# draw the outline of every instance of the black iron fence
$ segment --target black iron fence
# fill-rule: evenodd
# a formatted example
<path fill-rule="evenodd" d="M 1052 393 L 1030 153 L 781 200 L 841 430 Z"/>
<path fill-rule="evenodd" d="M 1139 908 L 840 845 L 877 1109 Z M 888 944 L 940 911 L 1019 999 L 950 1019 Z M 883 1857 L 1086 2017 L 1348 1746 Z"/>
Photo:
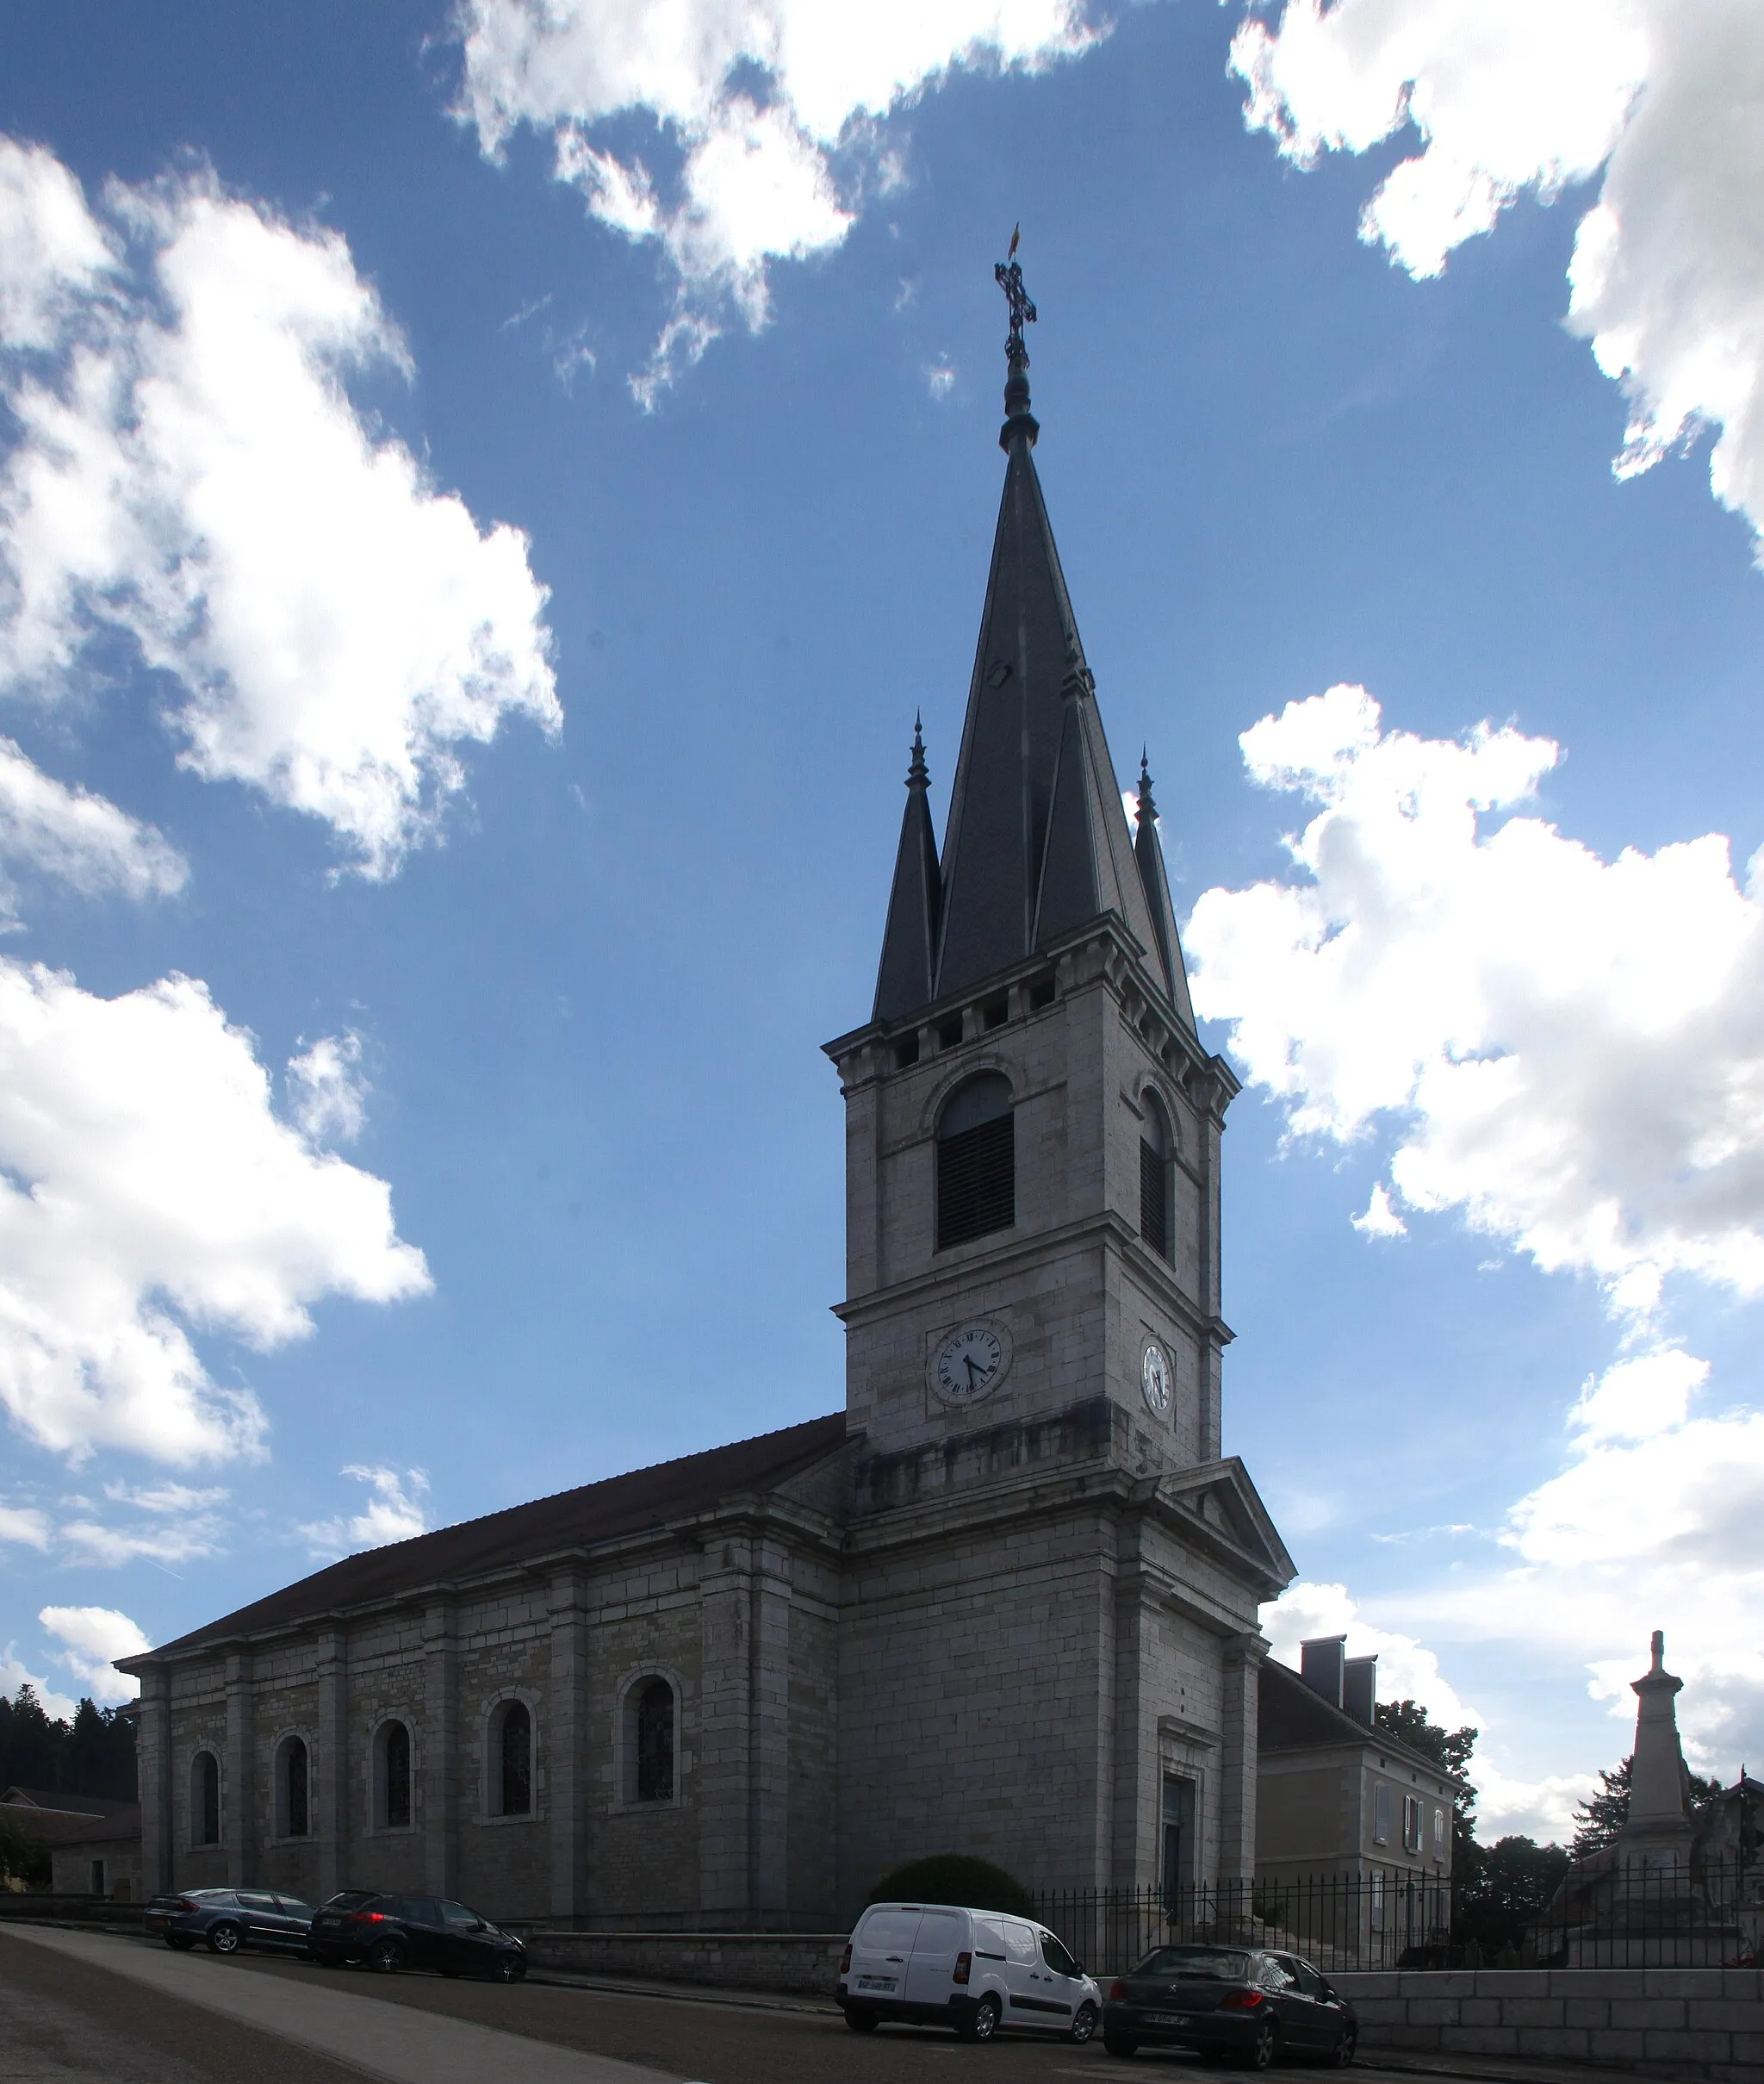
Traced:
<path fill-rule="evenodd" d="M 1188 1943 L 1250 1944 L 1299 1953 L 1324 1971 L 1464 1967 L 1638 1967 L 1753 1966 L 1764 1957 L 1764 1869 L 1756 1863 L 1705 1861 L 1688 1875 L 1680 1866 L 1622 1867 L 1608 1854 L 1579 1865 L 1528 1901 L 1522 1890 L 1491 1894 L 1486 1876 L 1463 1881 L 1382 1868 L 1295 1876 L 1280 1876 L 1176 1891 L 1076 1890 L 1037 1894 L 1034 1912 L 1096 1975 L 1120 1975 L 1156 1946 Z"/>

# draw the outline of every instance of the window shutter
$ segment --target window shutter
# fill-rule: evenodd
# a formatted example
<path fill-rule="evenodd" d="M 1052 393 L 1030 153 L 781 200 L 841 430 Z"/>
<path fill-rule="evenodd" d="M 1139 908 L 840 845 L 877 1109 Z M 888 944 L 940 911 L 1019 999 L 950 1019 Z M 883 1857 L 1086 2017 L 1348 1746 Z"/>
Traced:
<path fill-rule="evenodd" d="M 1140 1148 L 1140 1228 L 1142 1237 L 1150 1248 L 1166 1260 L 1170 1255 L 1169 1226 L 1167 1217 L 1167 1170 L 1165 1160 L 1150 1142 L 1142 1140 Z"/>
<path fill-rule="evenodd" d="M 940 1140 L 937 1145 L 937 1243 L 940 1250 L 1013 1225 L 1015 1219 L 1014 1114 L 1009 1112 Z"/>

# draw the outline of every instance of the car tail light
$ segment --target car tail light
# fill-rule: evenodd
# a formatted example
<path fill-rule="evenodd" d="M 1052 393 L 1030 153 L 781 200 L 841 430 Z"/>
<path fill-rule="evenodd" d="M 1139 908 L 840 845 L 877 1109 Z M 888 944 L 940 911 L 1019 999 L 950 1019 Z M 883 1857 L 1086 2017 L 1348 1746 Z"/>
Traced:
<path fill-rule="evenodd" d="M 356 1924 L 363 1924 L 386 1921 L 385 1913 L 371 1911 L 357 1911 L 350 1914 L 350 1922 Z"/>
<path fill-rule="evenodd" d="M 953 1982 L 959 1985 L 966 1985 L 970 1980 L 972 1963 L 972 1954 L 965 1950 L 958 1954 L 953 1976 Z"/>
<path fill-rule="evenodd" d="M 852 1958 L 852 1947 L 848 1941 L 844 1949 L 839 1967 L 839 1975 L 845 1975 L 849 1972 Z"/>
<path fill-rule="evenodd" d="M 1110 2000 L 1115 2001 L 1124 2000 L 1128 1996 L 1128 1986 L 1124 1980 L 1117 1978 L 1111 1982 L 1108 1994 Z"/>
<path fill-rule="evenodd" d="M 1252 2011 L 1261 2008 L 1266 2000 L 1261 1991 L 1252 1988 L 1229 1990 L 1220 2000 L 1220 2010 Z"/>
<path fill-rule="evenodd" d="M 187 1913 L 196 1911 L 199 1907 L 195 1900 L 187 1896 L 180 1896 L 177 1900 L 176 1907 L 180 1911 Z"/>

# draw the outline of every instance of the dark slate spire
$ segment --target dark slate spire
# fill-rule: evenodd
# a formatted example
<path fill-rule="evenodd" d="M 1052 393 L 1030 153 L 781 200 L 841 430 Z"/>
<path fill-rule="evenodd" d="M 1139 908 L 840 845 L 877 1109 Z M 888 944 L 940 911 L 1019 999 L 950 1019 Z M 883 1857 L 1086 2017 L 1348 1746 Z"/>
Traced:
<path fill-rule="evenodd" d="M 1143 747 L 1138 794 L 1134 853 L 1170 998 L 1190 1030 L 1195 1023 L 1183 961 L 1157 827 L 1157 816 L 1146 750 Z"/>
<path fill-rule="evenodd" d="M 1106 911 L 1116 911 L 1145 949 L 1153 980 L 1169 990 L 1163 950 L 1139 868 L 1032 454 L 1040 429 L 1029 409 L 1028 362 L 1022 327 L 1036 318 L 1016 260 L 996 270 L 1011 308 L 1004 421 L 1005 482 L 943 852 L 943 923 L 933 995 L 953 995 Z"/>
<path fill-rule="evenodd" d="M 935 960 L 941 918 L 942 893 L 936 843 L 928 802 L 929 779 L 920 721 L 917 717 L 907 782 L 908 794 L 889 906 L 873 1017 L 882 1022 L 902 1017 L 925 1005 L 933 996 Z"/>

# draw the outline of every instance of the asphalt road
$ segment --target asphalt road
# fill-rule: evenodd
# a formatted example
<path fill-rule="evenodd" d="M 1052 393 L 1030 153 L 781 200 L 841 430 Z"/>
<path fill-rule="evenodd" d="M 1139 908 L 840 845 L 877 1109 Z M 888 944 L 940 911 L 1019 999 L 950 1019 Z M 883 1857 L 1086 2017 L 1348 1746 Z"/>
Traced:
<path fill-rule="evenodd" d="M 102 2076 L 110 2084 L 207 2084 L 210 2078 L 266 2084 L 359 2084 L 363 2072 L 385 2075 L 365 2047 L 354 2062 L 328 2059 L 267 2031 L 204 2008 L 203 1999 L 239 2012 L 287 2017 L 289 1997 L 333 1994 L 423 2015 L 422 2032 L 449 2020 L 703 2084 L 962 2084 L 975 2066 L 996 2084 L 1023 2078 L 1087 2078 L 1098 2084 L 1123 2068 L 1096 2048 L 1003 2036 L 987 2049 L 962 2045 L 950 2034 L 891 2027 L 860 2040 L 831 2009 L 764 2007 L 610 1993 L 531 1981 L 515 1988 L 413 1975 L 383 1977 L 265 1956 L 173 1956 L 158 1943 L 114 1935 L 47 1933 L 44 1944 L 0 1931 L 0 2084 L 57 2084 Z M 142 1972 L 175 1981 L 189 1998 L 137 1982 Z"/>

